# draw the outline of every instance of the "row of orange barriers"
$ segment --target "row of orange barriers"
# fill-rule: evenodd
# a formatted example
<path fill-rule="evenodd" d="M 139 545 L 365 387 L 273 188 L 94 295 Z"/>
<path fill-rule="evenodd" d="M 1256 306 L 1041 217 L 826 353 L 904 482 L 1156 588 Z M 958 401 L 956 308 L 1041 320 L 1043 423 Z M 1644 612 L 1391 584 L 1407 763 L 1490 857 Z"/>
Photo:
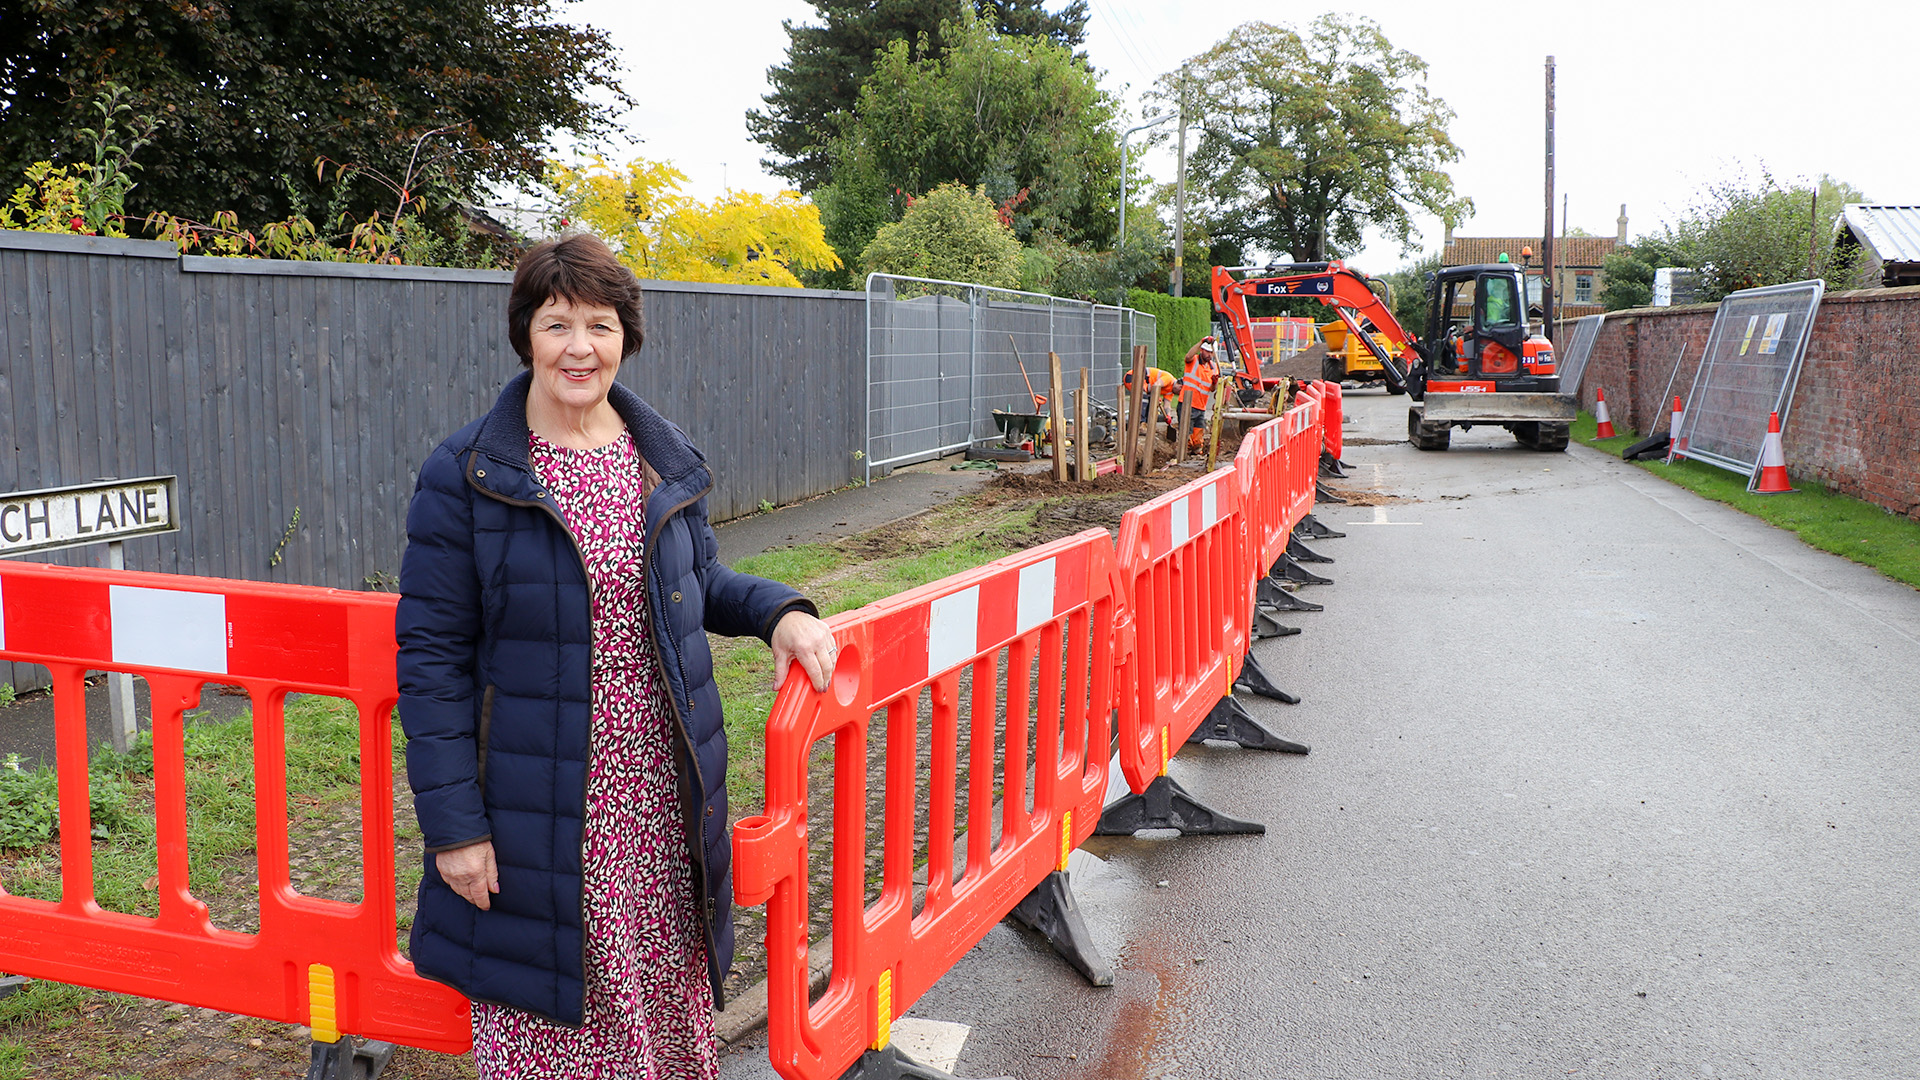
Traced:
<path fill-rule="evenodd" d="M 1220 738 L 1271 751 L 1307 751 L 1261 726 L 1233 697 L 1235 687 L 1291 701 L 1254 663 L 1250 647 L 1279 590 L 1270 571 L 1295 565 L 1299 531 L 1314 505 L 1334 387 L 1320 383 L 1300 392 L 1292 409 L 1245 434 L 1233 463 L 1125 512 L 1114 540 L 1098 529 L 1015 555 L 830 620 L 843 651 L 827 692 L 791 675 L 776 699 L 766 730 L 766 813 L 741 822 L 734 836 L 738 901 L 768 906 L 769 1048 L 773 1066 L 787 1080 L 830 1080 L 848 1073 L 897 1076 L 889 1027 L 997 922 L 1011 915 L 1041 930 L 1091 981 L 1111 981 L 1106 965 L 1094 953 L 1066 880 L 1067 854 L 1088 836 L 1170 827 L 1186 833 L 1263 832 L 1265 827 L 1224 815 L 1189 795 L 1167 773 L 1172 755 L 1187 742 Z M 809 932 L 823 886 L 830 889 L 831 968 L 823 991 L 809 988 Z M 1127 794 L 1108 805 L 1108 711 Z M 831 756 L 831 792 L 811 790 L 823 746 Z M 870 836 L 869 790 L 884 792 L 878 839 Z"/>
<path fill-rule="evenodd" d="M 996 923 L 1011 914 L 1042 931 L 1094 983 L 1112 981 L 1085 932 L 1066 877 L 1068 854 L 1091 834 L 1170 826 L 1190 833 L 1263 831 L 1203 806 L 1170 780 L 1167 761 L 1183 743 L 1213 737 L 1273 750 L 1306 750 L 1263 729 L 1232 697 L 1236 687 L 1291 701 L 1254 663 L 1249 648 L 1275 605 L 1289 600 L 1271 573 L 1293 561 L 1314 500 L 1338 388 L 1305 388 L 1289 411 L 1247 433 L 1232 463 L 1126 512 L 1115 540 L 1096 528 L 834 617 L 840 660 L 825 693 L 789 676 L 766 725 L 766 812 L 739 822 L 734 841 L 738 901 L 768 906 L 769 1038 L 773 1066 L 789 1080 L 829 1080 L 870 1054 L 890 1055 L 889 1026 Z M 353 1059 L 371 1077 L 395 1042 L 455 1053 L 469 1045 L 468 1004 L 451 989 L 419 978 L 396 948 L 390 716 L 396 699 L 392 596 L 142 573 L 0 563 L 0 658 L 46 665 L 53 677 L 60 795 L 62 896 L 56 902 L 0 894 L 0 970 L 312 1026 L 316 1061 Z M 239 684 L 253 698 L 260 929 L 249 933 L 217 927 L 188 887 L 183 718 L 207 684 Z M 93 893 L 83 678 L 97 669 L 143 675 L 153 693 L 158 913 L 153 917 L 101 910 Z M 301 895 L 289 875 L 284 702 L 294 693 L 347 698 L 360 714 L 362 901 L 350 904 Z M 809 987 L 809 929 L 818 883 L 829 885 L 832 973 L 817 997 Z M 811 821 L 820 754 L 831 754 L 830 811 Z M 1107 806 L 1110 762 L 1117 760 L 1130 794 Z M 823 855 L 808 830 L 831 828 Z M 883 792 L 877 817 L 866 803 L 872 787 Z"/>

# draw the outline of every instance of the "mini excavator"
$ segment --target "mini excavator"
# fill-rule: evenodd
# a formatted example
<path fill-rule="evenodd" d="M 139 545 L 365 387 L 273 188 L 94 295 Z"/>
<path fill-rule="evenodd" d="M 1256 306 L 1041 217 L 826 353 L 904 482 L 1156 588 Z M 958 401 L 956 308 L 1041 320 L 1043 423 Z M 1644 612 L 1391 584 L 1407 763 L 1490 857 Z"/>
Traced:
<path fill-rule="evenodd" d="M 1409 396 L 1408 439 L 1420 450 L 1446 450 L 1452 429 L 1495 424 L 1511 432 L 1522 445 L 1545 451 L 1565 450 L 1576 399 L 1560 392 L 1551 342 L 1530 332 L 1526 316 L 1523 268 L 1509 262 L 1443 268 L 1430 279 L 1425 336 L 1416 339 L 1404 330 L 1366 276 L 1337 261 L 1212 268 L 1210 293 L 1228 352 L 1224 368 L 1233 369 L 1241 402 L 1251 406 L 1285 380 L 1261 374 L 1246 303 L 1249 295 L 1314 300 L 1332 309 L 1349 333 L 1374 355 L 1389 393 Z"/>

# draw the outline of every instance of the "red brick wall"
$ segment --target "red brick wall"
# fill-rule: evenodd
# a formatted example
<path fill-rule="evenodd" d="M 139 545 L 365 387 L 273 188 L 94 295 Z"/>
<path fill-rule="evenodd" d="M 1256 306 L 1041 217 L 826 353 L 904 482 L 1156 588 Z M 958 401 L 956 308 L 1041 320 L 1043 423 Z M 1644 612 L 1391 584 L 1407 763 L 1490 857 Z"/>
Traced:
<path fill-rule="evenodd" d="M 1920 521 L 1920 390 L 1914 382 L 1920 356 L 1920 286 L 1827 294 L 1816 317 L 1783 439 L 1790 472 L 1801 482 L 1813 481 Z M 1714 306 L 1639 309 L 1608 315 L 1594 346 L 1580 389 L 1582 407 L 1591 410 L 1596 388 L 1605 388 L 1612 420 L 1642 432 L 1665 430 L 1671 406 L 1667 385 L 1685 346 L 1672 394 L 1687 395 L 1713 322 Z"/>

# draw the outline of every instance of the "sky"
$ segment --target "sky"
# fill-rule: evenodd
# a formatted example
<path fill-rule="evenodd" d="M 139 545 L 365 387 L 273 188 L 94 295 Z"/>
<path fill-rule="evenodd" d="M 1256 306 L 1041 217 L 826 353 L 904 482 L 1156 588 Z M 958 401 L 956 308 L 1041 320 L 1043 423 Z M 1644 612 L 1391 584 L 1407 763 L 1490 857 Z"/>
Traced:
<path fill-rule="evenodd" d="M 1767 171 L 1787 182 L 1831 174 L 1881 202 L 1920 203 L 1920 129 L 1904 91 L 1920 58 L 1920 3 L 1898 0 L 1833 9 L 1773 0 L 1485 4 L 1366 2 L 1321 5 L 1250 0 L 1088 0 L 1087 54 L 1133 125 L 1142 115 L 1141 91 L 1245 21 L 1262 20 L 1301 27 L 1325 10 L 1376 20 L 1391 43 L 1428 63 L 1428 88 L 1457 114 L 1449 130 L 1464 154 L 1450 169 L 1458 192 L 1472 198 L 1477 211 L 1455 229 L 1462 236 L 1539 236 L 1544 225 L 1544 63 L 1556 57 L 1556 200 L 1567 197 L 1566 225 L 1610 237 L 1624 202 L 1631 236 L 1645 235 L 1680 217 L 1709 182 Z M 578 0 L 558 6 L 562 19 L 605 29 L 620 52 L 621 78 L 637 106 L 619 117 L 626 141 L 601 149 L 612 160 L 640 155 L 669 161 L 689 177 L 686 193 L 705 199 L 730 188 L 772 193 L 784 185 L 758 165 L 764 151 L 747 133 L 744 116 L 768 91 L 766 69 L 784 62 L 788 38 L 780 22 L 818 23 L 806 0 L 711 0 L 705 3 L 620 0 Z M 1436 218 L 1417 216 L 1419 252 L 1374 236 L 1349 264 L 1379 274 L 1439 248 L 1444 230 Z M 1129 145 L 1156 182 L 1172 182 L 1177 168 L 1172 150 L 1141 150 L 1142 133 Z"/>

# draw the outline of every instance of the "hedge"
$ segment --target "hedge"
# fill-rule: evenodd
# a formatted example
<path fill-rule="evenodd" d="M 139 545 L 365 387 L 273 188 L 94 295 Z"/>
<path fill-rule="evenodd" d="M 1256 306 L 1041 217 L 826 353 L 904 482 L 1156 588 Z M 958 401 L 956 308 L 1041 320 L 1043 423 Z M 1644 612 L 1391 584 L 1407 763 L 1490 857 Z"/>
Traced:
<path fill-rule="evenodd" d="M 1128 306 L 1152 315 L 1156 318 L 1158 366 L 1176 375 L 1182 373 L 1182 361 L 1188 349 L 1195 343 L 1212 332 L 1212 303 L 1205 297 L 1173 297 L 1166 294 L 1131 288 L 1128 292 Z"/>

